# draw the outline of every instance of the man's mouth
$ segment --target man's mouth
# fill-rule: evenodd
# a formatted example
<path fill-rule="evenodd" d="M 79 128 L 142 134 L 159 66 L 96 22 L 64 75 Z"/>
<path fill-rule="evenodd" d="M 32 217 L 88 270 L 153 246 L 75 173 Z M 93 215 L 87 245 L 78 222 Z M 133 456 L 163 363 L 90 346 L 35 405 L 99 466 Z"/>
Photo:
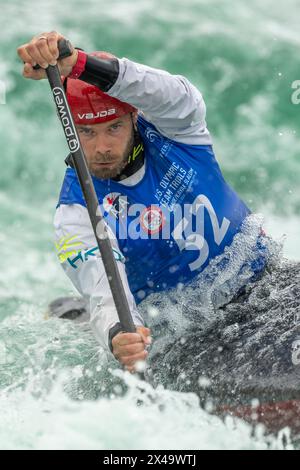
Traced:
<path fill-rule="evenodd" d="M 94 165 L 99 166 L 110 166 L 114 164 L 114 162 L 94 162 Z"/>

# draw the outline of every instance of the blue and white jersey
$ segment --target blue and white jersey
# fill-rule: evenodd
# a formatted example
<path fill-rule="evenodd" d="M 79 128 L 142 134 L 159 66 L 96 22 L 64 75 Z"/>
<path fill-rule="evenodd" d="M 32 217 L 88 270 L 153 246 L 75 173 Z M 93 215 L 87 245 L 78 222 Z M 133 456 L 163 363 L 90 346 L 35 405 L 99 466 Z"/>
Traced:
<path fill-rule="evenodd" d="M 122 181 L 104 180 L 92 177 L 102 212 L 110 229 L 113 248 L 135 324 L 142 325 L 143 319 L 137 310 L 137 304 L 152 292 L 163 291 L 186 283 L 201 272 L 213 258 L 222 253 L 225 247 L 229 246 L 250 211 L 230 186 L 225 182 L 215 157 L 205 118 L 205 105 L 201 94 L 186 78 L 141 65 L 125 59 L 119 59 L 120 67 L 119 79 L 108 93 L 141 109 L 138 120 L 138 128 L 145 148 L 145 164 L 137 173 Z M 74 169 L 67 168 L 55 216 L 56 244 L 59 258 L 65 271 L 81 294 L 90 300 L 91 322 L 96 336 L 103 346 L 108 346 L 108 331 L 118 320 L 101 259 L 89 219 L 84 199 Z"/>
<path fill-rule="evenodd" d="M 230 245 L 245 218 L 249 214 L 249 210 L 237 195 L 224 180 L 211 145 L 190 145 L 170 140 L 157 131 L 153 126 L 139 115 L 138 128 L 145 148 L 145 173 L 141 181 L 129 187 L 112 180 L 103 180 L 93 177 L 94 184 L 103 215 L 116 237 L 120 251 L 125 259 L 125 267 L 130 289 L 137 303 L 151 293 L 174 287 L 180 283 L 186 283 L 206 267 L 211 259 L 223 252 L 225 247 Z M 60 196 L 59 205 L 79 204 L 85 207 L 85 203 L 75 171 L 68 167 Z M 76 270 L 81 262 L 77 255 L 66 259 L 72 268 Z"/>

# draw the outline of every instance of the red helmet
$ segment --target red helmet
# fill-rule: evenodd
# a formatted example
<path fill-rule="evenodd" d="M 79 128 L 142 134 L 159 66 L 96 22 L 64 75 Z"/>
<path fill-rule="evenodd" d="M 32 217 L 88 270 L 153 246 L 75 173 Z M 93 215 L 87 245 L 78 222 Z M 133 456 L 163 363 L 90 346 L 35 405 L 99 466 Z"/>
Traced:
<path fill-rule="evenodd" d="M 68 78 L 67 83 L 67 90 L 66 95 L 75 123 L 86 125 L 106 122 L 110 121 L 137 110 L 136 108 L 101 91 L 98 87 L 89 84 L 81 80 L 77 79 Z M 102 51 L 90 54 L 103 59 L 116 58 L 112 54 Z"/>

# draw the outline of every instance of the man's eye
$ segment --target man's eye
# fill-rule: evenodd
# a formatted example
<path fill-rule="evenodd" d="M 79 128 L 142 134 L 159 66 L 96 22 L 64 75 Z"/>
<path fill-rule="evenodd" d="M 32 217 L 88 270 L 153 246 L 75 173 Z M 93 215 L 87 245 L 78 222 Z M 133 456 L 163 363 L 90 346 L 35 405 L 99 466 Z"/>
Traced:
<path fill-rule="evenodd" d="M 121 124 L 115 124 L 109 127 L 111 128 L 109 129 L 116 130 L 121 127 Z"/>
<path fill-rule="evenodd" d="M 90 129 L 85 129 L 83 128 L 79 130 L 79 132 L 87 136 L 91 136 L 92 134 L 92 130 Z"/>

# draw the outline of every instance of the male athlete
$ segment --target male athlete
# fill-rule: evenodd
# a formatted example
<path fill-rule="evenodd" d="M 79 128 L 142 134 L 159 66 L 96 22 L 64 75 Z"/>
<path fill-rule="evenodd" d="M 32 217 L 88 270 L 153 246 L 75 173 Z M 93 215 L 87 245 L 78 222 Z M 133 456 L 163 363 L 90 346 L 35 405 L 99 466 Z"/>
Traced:
<path fill-rule="evenodd" d="M 24 64 L 23 76 L 38 80 L 46 77 L 45 68 L 58 62 L 67 96 L 103 214 L 111 232 L 113 248 L 136 328 L 136 333 L 123 333 L 121 329 L 82 193 L 70 157 L 58 203 L 55 218 L 56 243 L 62 267 L 82 296 L 90 302 L 91 325 L 100 343 L 106 348 L 130 371 L 136 370 L 137 361 L 145 360 L 147 355 L 146 345 L 151 343 L 150 333 L 136 306 L 151 293 L 168 290 L 187 283 L 204 270 L 212 259 L 221 254 L 232 242 L 250 211 L 225 181 L 215 158 L 210 134 L 206 126 L 206 108 L 201 94 L 185 77 L 136 63 L 126 58 L 119 59 L 107 53 L 87 53 L 74 48 L 71 56 L 59 61 L 58 41 L 64 37 L 55 31 L 35 37 L 28 43 L 18 48 L 18 53 Z M 40 64 L 41 70 L 32 69 L 35 64 Z"/>

